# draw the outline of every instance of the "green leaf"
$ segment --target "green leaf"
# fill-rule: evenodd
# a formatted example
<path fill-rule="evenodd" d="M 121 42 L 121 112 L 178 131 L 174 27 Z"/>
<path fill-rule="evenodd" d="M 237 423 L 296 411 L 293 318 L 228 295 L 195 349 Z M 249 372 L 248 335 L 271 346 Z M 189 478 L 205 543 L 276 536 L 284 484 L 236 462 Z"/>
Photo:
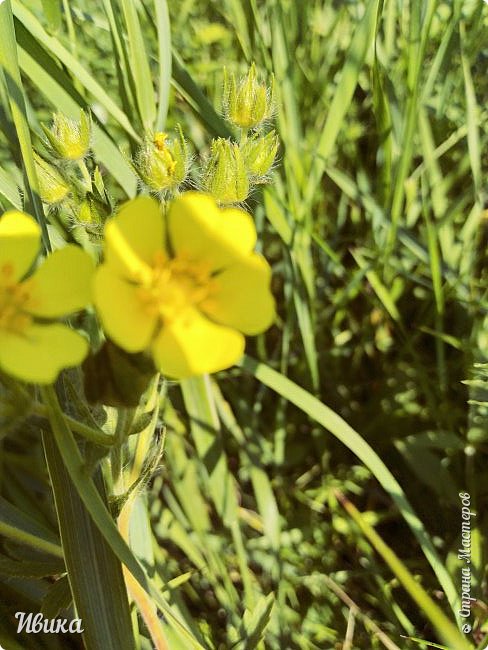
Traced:
<path fill-rule="evenodd" d="M 382 557 L 423 613 L 430 621 L 440 636 L 442 640 L 446 642 L 452 650 L 472 650 L 472 646 L 431 598 L 393 551 L 380 537 L 364 517 L 346 497 L 338 493 L 336 495 L 343 506 L 351 516 L 375 549 Z"/>
<path fill-rule="evenodd" d="M 0 193 L 15 209 L 22 210 L 22 204 L 18 187 L 5 171 L 0 168 Z"/>
<path fill-rule="evenodd" d="M 72 601 L 72 597 L 69 580 L 67 576 L 63 576 L 51 584 L 42 602 L 41 612 L 45 618 L 51 619 L 55 618 L 59 615 L 60 611 L 69 607 Z M 83 626 L 85 626 L 85 621 L 83 618 Z"/>

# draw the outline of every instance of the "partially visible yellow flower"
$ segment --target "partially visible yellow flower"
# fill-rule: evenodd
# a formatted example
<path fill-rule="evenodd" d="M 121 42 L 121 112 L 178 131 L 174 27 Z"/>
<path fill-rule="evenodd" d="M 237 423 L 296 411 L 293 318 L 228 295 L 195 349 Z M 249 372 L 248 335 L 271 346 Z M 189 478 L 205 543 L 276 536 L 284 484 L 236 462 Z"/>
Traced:
<path fill-rule="evenodd" d="M 61 369 L 79 364 L 88 353 L 88 343 L 83 337 L 62 323 L 46 323 L 44 319 L 55 319 L 82 308 L 90 301 L 90 284 L 94 265 L 88 254 L 76 246 L 69 245 L 51 254 L 31 276 L 25 278 L 40 249 L 40 227 L 30 216 L 18 211 L 9 211 L 0 218 L 0 369 L 6 373 L 25 381 L 45 384 L 54 382 Z"/>
<path fill-rule="evenodd" d="M 268 328 L 274 319 L 274 302 L 269 288 L 271 272 L 265 258 L 254 252 L 256 232 L 252 218 L 242 210 L 233 208 L 221 209 L 210 196 L 196 192 L 187 192 L 172 202 L 165 222 L 158 204 L 148 197 L 139 197 L 125 204 L 118 215 L 107 223 L 105 230 L 105 261 L 96 271 L 94 286 L 94 300 L 107 335 L 120 347 L 130 352 L 150 351 L 157 366 L 166 377 L 181 378 L 218 371 L 232 366 L 243 354 L 245 343 L 244 334 L 254 335 Z"/>

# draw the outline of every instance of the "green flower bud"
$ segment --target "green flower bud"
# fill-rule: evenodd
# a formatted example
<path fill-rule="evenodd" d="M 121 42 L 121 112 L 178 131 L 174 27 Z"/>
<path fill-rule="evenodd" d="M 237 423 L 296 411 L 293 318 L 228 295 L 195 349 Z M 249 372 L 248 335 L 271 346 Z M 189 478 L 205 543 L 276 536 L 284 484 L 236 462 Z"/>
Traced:
<path fill-rule="evenodd" d="M 242 153 L 248 173 L 254 183 L 265 183 L 268 179 L 267 175 L 273 165 L 279 145 L 279 139 L 275 132 L 272 131 L 263 137 L 256 135 L 246 141 L 241 147 Z"/>
<path fill-rule="evenodd" d="M 90 144 L 91 124 L 90 119 L 82 109 L 79 121 L 71 119 L 60 113 L 54 115 L 51 128 L 41 125 L 46 136 L 52 148 L 60 158 L 71 161 L 76 161 L 84 158 L 88 152 Z"/>
<path fill-rule="evenodd" d="M 70 192 L 70 187 L 55 167 L 50 164 L 34 152 L 34 158 L 39 188 L 39 193 L 42 201 L 48 204 L 55 205 L 61 203 L 67 197 Z"/>
<path fill-rule="evenodd" d="M 185 139 L 180 128 L 178 128 L 178 138 L 170 140 L 166 133 L 158 132 L 151 138 L 147 138 L 137 154 L 134 166 L 141 179 L 150 190 L 160 193 L 175 189 L 184 182 L 188 174 L 190 158 Z"/>
<path fill-rule="evenodd" d="M 228 204 L 239 203 L 245 200 L 250 192 L 249 180 L 244 159 L 238 145 L 226 139 L 220 138 L 212 141 L 211 152 L 203 173 L 203 187 L 210 194 L 221 204 Z"/>
<path fill-rule="evenodd" d="M 95 202 L 91 199 L 87 198 L 81 204 L 79 210 L 78 219 L 80 223 L 86 226 L 91 228 L 95 228 L 102 224 L 102 218 L 96 206 Z"/>
<path fill-rule="evenodd" d="M 257 81 L 255 64 L 253 63 L 250 68 L 247 75 L 237 82 L 234 73 L 229 77 L 225 76 L 224 83 L 223 106 L 226 119 L 236 126 L 246 130 L 256 128 L 272 115 L 274 110 L 274 85 L 270 89 L 265 85 Z"/>

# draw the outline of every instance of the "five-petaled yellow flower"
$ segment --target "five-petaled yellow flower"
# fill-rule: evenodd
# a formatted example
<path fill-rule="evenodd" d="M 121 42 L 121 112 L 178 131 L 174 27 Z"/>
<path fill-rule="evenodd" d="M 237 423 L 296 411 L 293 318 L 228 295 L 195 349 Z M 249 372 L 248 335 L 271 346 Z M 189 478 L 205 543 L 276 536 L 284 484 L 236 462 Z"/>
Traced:
<path fill-rule="evenodd" d="M 0 370 L 24 381 L 46 384 L 54 382 L 61 369 L 80 364 L 88 351 L 88 342 L 65 324 L 46 322 L 46 319 L 55 319 L 80 309 L 90 302 L 90 286 L 94 265 L 88 254 L 76 246 L 69 245 L 51 254 L 30 277 L 25 278 L 40 249 L 40 228 L 33 218 L 21 212 L 11 211 L 0 217 Z"/>
<path fill-rule="evenodd" d="M 105 261 L 96 271 L 94 286 L 94 301 L 107 334 L 119 346 L 130 352 L 150 351 L 157 367 L 168 377 L 181 378 L 218 371 L 232 366 L 243 354 L 245 342 L 243 334 L 257 334 L 268 328 L 274 319 L 274 303 L 270 290 L 270 267 L 262 256 L 254 252 L 256 232 L 252 218 L 244 211 L 232 208 L 220 209 L 211 197 L 198 192 L 187 192 L 172 202 L 165 219 L 156 201 L 147 197 L 140 197 L 126 203 L 117 215 L 107 223 L 105 230 Z"/>

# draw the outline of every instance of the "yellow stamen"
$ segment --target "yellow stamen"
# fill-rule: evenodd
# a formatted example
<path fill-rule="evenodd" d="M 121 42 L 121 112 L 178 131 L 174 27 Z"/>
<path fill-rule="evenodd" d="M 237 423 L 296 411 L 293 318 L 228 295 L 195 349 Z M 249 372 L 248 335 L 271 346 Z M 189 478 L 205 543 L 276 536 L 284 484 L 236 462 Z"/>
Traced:
<path fill-rule="evenodd" d="M 31 283 L 28 281 L 21 283 L 12 282 L 13 266 L 6 263 L 0 270 L 0 329 L 18 333 L 22 333 L 32 321 L 32 317 L 24 311 L 25 305 L 31 298 Z"/>
<path fill-rule="evenodd" d="M 214 288 L 209 268 L 202 264 L 197 264 L 186 259 L 181 256 L 169 260 L 162 255 L 156 257 L 149 281 L 140 284 L 138 295 L 146 310 L 150 314 L 159 316 L 165 325 L 183 314 L 189 307 L 197 306 L 209 296 Z"/>

